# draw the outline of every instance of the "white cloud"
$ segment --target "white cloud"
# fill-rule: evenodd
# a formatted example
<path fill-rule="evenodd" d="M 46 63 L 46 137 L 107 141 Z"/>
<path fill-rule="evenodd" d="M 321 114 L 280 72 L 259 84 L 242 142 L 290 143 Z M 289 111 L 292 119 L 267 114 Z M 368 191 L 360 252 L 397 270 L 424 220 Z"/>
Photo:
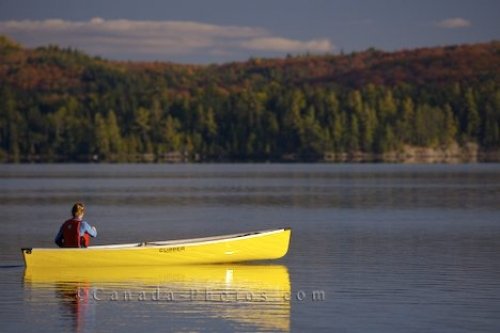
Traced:
<path fill-rule="evenodd" d="M 133 55 L 152 55 L 157 56 L 207 54 L 229 54 L 233 52 L 251 51 L 268 52 L 323 52 L 332 50 L 333 46 L 328 39 L 316 39 L 305 41 L 290 39 L 274 36 L 267 30 L 257 27 L 233 26 L 226 26 L 186 21 L 139 21 L 122 19 L 108 20 L 97 17 L 86 21 L 70 21 L 58 19 L 36 20 L 0 21 L 0 34 L 6 34 L 26 45 L 32 47 L 53 43 L 63 46 L 77 47 L 90 53 L 106 56 L 114 56 L 122 54 Z"/>
<path fill-rule="evenodd" d="M 277 37 L 264 37 L 262 38 L 256 38 L 245 41 L 241 44 L 245 48 L 255 50 L 266 50 L 284 52 L 327 52 L 333 50 L 333 44 L 327 39 L 320 39 L 305 41 L 307 42 Z"/>
<path fill-rule="evenodd" d="M 467 20 L 463 18 L 456 17 L 458 18 L 453 18 L 445 19 L 437 23 L 437 27 L 438 26 L 442 28 L 449 29 L 466 28 L 471 26 L 473 24 L 468 20 Z"/>

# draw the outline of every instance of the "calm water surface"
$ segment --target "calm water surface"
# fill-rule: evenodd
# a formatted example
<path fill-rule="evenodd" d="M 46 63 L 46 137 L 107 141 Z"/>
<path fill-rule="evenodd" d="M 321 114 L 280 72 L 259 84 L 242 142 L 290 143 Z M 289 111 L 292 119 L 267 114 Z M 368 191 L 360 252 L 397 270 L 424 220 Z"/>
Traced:
<path fill-rule="evenodd" d="M 0 320 L 2 332 L 75 331 L 82 332 L 195 331 L 284 332 L 329 331 L 352 332 L 497 332 L 500 325 L 500 164 L 466 165 L 243 165 L 0 165 Z M 60 225 L 68 216 L 73 202 L 82 200 L 88 205 L 86 219 L 98 228 L 99 236 L 93 244 L 102 244 L 195 237 L 288 226 L 293 229 L 290 251 L 283 260 L 256 264 L 145 269 L 68 271 L 52 270 L 25 271 L 19 248 L 24 247 L 52 247 L 54 237 Z"/>

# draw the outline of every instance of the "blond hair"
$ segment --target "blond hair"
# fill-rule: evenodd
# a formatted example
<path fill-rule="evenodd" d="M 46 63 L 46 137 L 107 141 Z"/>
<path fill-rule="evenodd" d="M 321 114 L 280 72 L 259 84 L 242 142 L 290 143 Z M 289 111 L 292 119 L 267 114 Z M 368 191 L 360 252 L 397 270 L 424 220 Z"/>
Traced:
<path fill-rule="evenodd" d="M 83 204 L 83 203 L 78 202 L 74 204 L 72 208 L 72 213 L 73 217 L 76 217 L 81 216 L 84 214 L 85 208 Z"/>

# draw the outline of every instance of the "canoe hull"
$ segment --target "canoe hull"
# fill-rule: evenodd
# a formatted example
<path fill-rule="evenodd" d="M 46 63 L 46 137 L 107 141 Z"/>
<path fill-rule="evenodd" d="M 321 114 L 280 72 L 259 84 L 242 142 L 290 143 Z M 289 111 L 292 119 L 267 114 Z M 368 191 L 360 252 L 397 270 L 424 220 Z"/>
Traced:
<path fill-rule="evenodd" d="M 282 257 L 287 253 L 291 234 L 291 229 L 281 229 L 243 234 L 179 241 L 143 243 L 139 244 L 103 246 L 96 246 L 83 249 L 79 248 L 41 248 L 23 249 L 22 252 L 26 267 L 102 267 L 125 266 L 151 266 L 209 264 L 277 259 Z"/>

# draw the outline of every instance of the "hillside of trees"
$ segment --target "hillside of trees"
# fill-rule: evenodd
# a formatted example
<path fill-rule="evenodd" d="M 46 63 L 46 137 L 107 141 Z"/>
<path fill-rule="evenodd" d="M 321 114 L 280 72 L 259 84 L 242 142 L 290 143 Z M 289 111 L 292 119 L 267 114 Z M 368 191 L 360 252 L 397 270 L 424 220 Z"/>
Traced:
<path fill-rule="evenodd" d="M 79 51 L 51 46 L 27 49 L 6 37 L 0 37 L 0 162 L 63 161 L 108 161 L 112 162 L 161 161 L 314 161 L 364 154 L 382 161 L 387 154 L 403 152 L 410 147 L 437 149 L 475 145 L 481 152 L 500 151 L 500 42 L 387 52 L 372 49 L 358 53 L 317 56 L 291 56 L 280 59 L 253 58 L 246 62 L 217 65 L 182 65 L 163 62 L 117 62 L 89 56 Z"/>

